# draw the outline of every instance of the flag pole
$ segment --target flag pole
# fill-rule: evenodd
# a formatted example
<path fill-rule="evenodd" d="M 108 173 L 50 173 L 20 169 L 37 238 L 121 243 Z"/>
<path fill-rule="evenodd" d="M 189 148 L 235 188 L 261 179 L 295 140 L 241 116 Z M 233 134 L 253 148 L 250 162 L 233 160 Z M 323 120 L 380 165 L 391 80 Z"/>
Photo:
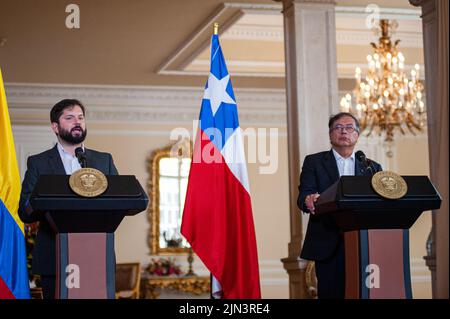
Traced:
<path fill-rule="evenodd" d="M 211 271 L 210 273 L 210 299 L 214 299 L 213 296 L 213 277 Z"/>
<path fill-rule="evenodd" d="M 211 272 L 210 274 L 210 299 L 214 299 L 213 294 L 213 276 Z M 218 35 L 219 22 L 215 22 L 213 25 L 213 33 L 214 35 Z"/>
<path fill-rule="evenodd" d="M 192 162 L 186 194 L 181 231 L 185 238 L 192 244 L 193 249 L 208 269 L 209 274 L 214 270 L 212 277 L 212 296 L 221 299 L 235 298 L 244 299 L 261 299 L 257 248 L 250 194 L 248 184 L 248 173 L 245 165 L 237 165 L 234 172 L 234 165 L 237 161 L 221 161 L 221 165 L 211 165 L 206 159 Z M 212 137 L 205 134 L 205 129 L 231 130 L 240 130 L 237 106 L 224 56 L 219 43 L 218 26 L 215 22 L 215 34 L 211 34 L 211 59 L 210 70 L 202 101 L 199 119 L 202 123 L 198 129 L 198 134 L 207 137 L 212 142 Z M 239 158 L 244 158 L 244 150 L 241 137 L 237 135 L 229 139 L 231 147 L 220 147 L 214 146 L 220 153 L 221 158 L 226 159 L 238 153 Z M 194 147 L 194 155 L 200 158 L 208 148 L 210 144 L 201 142 Z M 214 118 L 219 108 L 221 119 L 219 124 Z M 228 223 L 218 223 L 214 221 L 225 219 Z M 220 236 L 232 232 L 234 236 Z M 219 174 L 222 180 L 216 179 Z M 233 107 L 219 107 L 229 105 Z"/>

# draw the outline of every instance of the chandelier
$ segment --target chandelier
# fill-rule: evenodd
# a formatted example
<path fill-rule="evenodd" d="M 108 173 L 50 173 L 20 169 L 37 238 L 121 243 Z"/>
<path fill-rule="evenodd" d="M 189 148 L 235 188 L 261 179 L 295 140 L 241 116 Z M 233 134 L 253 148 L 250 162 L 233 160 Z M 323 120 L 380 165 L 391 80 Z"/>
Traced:
<path fill-rule="evenodd" d="M 356 86 L 351 94 L 347 93 L 341 100 L 340 105 L 342 111 L 351 113 L 360 120 L 361 132 L 366 131 L 369 137 L 375 130 L 380 136 L 384 133 L 386 142 L 392 143 L 394 139 L 394 132 L 399 131 L 403 134 L 408 131 L 414 135 L 424 129 L 426 121 L 425 105 L 422 99 L 424 86 L 419 79 L 420 66 L 416 64 L 410 72 L 410 80 L 405 73 L 405 57 L 398 49 L 399 39 L 392 43 L 389 32 L 397 27 L 396 22 L 381 19 L 378 31 L 382 31 L 378 45 L 372 42 L 373 54 L 367 56 L 368 68 L 367 74 L 363 76 L 360 67 L 355 69 Z"/>

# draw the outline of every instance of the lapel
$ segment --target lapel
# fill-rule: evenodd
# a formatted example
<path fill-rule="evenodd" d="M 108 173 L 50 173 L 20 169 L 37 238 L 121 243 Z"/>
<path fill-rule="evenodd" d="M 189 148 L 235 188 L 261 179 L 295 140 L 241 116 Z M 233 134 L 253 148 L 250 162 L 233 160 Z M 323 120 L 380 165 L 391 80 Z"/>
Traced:
<path fill-rule="evenodd" d="M 363 176 L 367 175 L 368 172 L 365 171 L 367 171 L 361 162 L 355 158 L 355 176 Z"/>
<path fill-rule="evenodd" d="M 323 158 L 323 164 L 330 178 L 333 182 L 333 183 L 339 179 L 339 173 L 334 155 L 333 154 L 332 150 L 330 150 Z"/>
<path fill-rule="evenodd" d="M 57 147 L 56 143 L 55 145 L 50 151 L 48 159 L 49 165 L 51 169 L 53 174 L 58 175 L 66 175 L 65 169 L 63 164 L 59 153 Z"/>
<path fill-rule="evenodd" d="M 86 156 L 87 167 L 96 168 L 94 169 L 99 169 L 95 160 L 95 156 L 94 158 L 93 153 L 90 149 L 85 148 L 85 152 Z"/>
<path fill-rule="evenodd" d="M 355 158 L 355 176 L 370 176 L 372 175 L 371 170 L 368 169 L 364 167 L 363 163 L 359 161 Z"/>

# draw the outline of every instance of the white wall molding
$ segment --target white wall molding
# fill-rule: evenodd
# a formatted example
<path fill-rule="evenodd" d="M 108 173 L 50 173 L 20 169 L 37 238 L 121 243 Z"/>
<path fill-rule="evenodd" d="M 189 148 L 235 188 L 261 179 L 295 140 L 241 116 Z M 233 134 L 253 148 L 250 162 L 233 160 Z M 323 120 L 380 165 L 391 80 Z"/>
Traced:
<path fill-rule="evenodd" d="M 178 124 L 186 124 L 198 119 L 203 92 L 203 87 L 123 86 L 62 85 L 58 84 L 29 84 L 9 83 L 5 86 L 12 119 L 22 123 L 31 122 L 41 124 L 48 124 L 49 109 L 58 101 L 65 98 L 76 98 L 82 101 L 87 109 L 87 117 L 90 122 L 125 123 L 164 123 L 169 125 Z M 244 125 L 267 125 L 275 127 L 286 127 L 285 91 L 281 89 L 237 89 L 235 93 L 238 105 L 240 122 Z"/>
<path fill-rule="evenodd" d="M 283 42 L 284 40 L 283 26 L 274 26 L 236 25 L 226 31 L 220 39 L 233 40 L 268 41 L 269 42 Z M 343 28 L 337 27 L 336 32 L 336 41 L 337 45 L 347 45 L 368 46 L 372 42 L 377 43 L 379 37 L 370 30 L 368 30 L 362 23 L 362 27 L 358 27 L 358 23 L 349 27 L 352 28 Z M 410 32 L 402 31 L 396 32 L 393 36 L 394 39 L 401 39 L 401 48 L 423 48 L 423 39 L 420 30 L 416 32 Z M 339 19 L 339 14 L 337 14 L 337 19 Z M 231 63 L 228 60 L 227 64 Z"/>
<path fill-rule="evenodd" d="M 249 72 L 237 71 L 232 73 L 234 77 L 238 76 L 247 77 L 257 77 L 262 78 L 267 77 L 271 78 L 284 77 L 284 73 L 280 72 L 276 73 L 276 72 L 271 73 L 267 72 Z M 161 74 L 168 75 L 180 75 L 187 76 L 185 75 L 200 76 L 206 76 L 204 75 L 209 73 L 209 66 L 208 69 L 203 71 L 185 70 L 167 70 L 163 72 L 161 72 Z"/>
<path fill-rule="evenodd" d="M 411 9 L 401 8 L 394 8 L 382 7 L 378 6 L 380 18 L 386 19 L 407 20 L 420 20 L 421 10 L 412 8 Z M 336 15 L 337 17 L 341 16 L 346 17 L 350 16 L 353 17 L 366 18 L 371 11 L 366 11 L 367 6 L 336 6 L 335 9 Z"/>
<path fill-rule="evenodd" d="M 378 39 L 379 37 L 369 30 L 365 29 L 360 30 L 356 29 L 346 30 L 337 28 L 336 33 L 336 42 L 338 45 L 369 46 L 371 42 L 378 43 Z M 408 32 L 396 32 L 392 37 L 393 40 L 401 39 L 399 50 L 401 51 L 402 48 L 423 48 L 423 40 L 421 32 L 416 32 L 412 33 Z"/>
<path fill-rule="evenodd" d="M 227 66 L 251 67 L 261 67 L 263 66 L 275 68 L 283 68 L 285 67 L 285 63 L 281 61 L 266 61 L 258 60 L 260 61 L 254 60 L 227 60 Z M 199 66 L 209 66 L 210 64 L 209 60 L 196 60 L 192 62 L 192 65 Z"/>
<path fill-rule="evenodd" d="M 234 26 L 226 31 L 220 39 L 233 40 L 246 40 L 257 41 L 280 42 L 284 42 L 284 35 L 283 26 L 282 24 L 279 26 L 271 26 L 242 25 L 238 25 Z"/>
<path fill-rule="evenodd" d="M 225 3 L 224 6 L 231 8 L 238 8 L 250 13 L 261 13 L 262 10 L 266 14 L 274 14 L 281 13 L 283 8 L 281 4 L 262 4 L 240 3 Z M 380 10 L 381 17 L 389 19 L 393 16 L 397 19 L 401 18 L 410 20 L 413 19 L 420 20 L 421 10 L 411 7 L 410 9 L 404 8 L 400 8 L 380 7 L 379 5 L 378 9 Z M 335 6 L 335 10 L 337 15 L 341 16 L 345 16 L 350 15 L 360 17 L 366 17 L 368 13 L 365 11 L 367 6 Z"/>

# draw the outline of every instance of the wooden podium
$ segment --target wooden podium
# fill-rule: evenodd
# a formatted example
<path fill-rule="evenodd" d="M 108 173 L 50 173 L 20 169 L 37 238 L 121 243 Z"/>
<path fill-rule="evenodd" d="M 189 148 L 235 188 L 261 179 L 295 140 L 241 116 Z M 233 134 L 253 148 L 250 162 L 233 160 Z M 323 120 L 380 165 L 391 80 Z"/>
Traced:
<path fill-rule="evenodd" d="M 101 196 L 89 198 L 79 196 L 69 188 L 69 175 L 41 175 L 30 198 L 30 202 L 34 210 L 43 212 L 56 234 L 56 298 L 63 299 L 115 299 L 115 270 L 114 233 L 124 217 L 134 215 L 146 209 L 148 202 L 148 197 L 134 176 L 107 176 L 108 188 Z"/>
<path fill-rule="evenodd" d="M 370 176 L 342 176 L 338 181 L 321 194 L 316 204 L 316 214 L 331 214 L 344 235 L 345 247 L 345 298 L 354 299 L 360 298 L 365 299 L 391 298 L 402 299 L 412 298 L 409 249 L 409 229 L 415 222 L 423 211 L 438 209 L 441 203 L 441 198 L 427 176 L 402 176 L 407 184 L 408 190 L 405 196 L 395 200 L 383 198 L 372 189 Z"/>

